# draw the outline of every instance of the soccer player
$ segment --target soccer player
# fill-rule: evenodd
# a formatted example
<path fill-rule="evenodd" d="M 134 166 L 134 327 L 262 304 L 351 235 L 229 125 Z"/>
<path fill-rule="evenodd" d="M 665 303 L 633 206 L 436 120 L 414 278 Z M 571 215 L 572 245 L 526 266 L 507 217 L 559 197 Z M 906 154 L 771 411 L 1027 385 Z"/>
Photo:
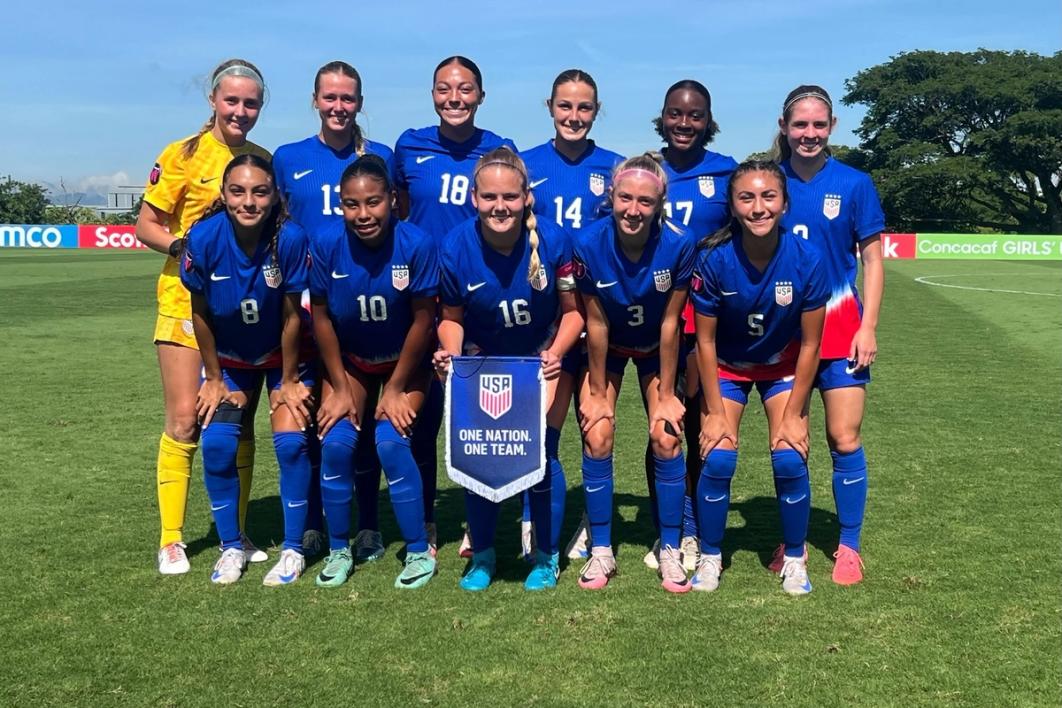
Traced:
<path fill-rule="evenodd" d="M 783 222 L 791 232 L 808 240 L 821 251 L 830 292 L 821 351 L 822 360 L 815 383 L 825 408 L 826 435 L 833 462 L 832 486 L 841 533 L 832 574 L 833 582 L 844 585 L 856 584 L 863 578 L 860 542 L 867 492 L 867 465 L 860 433 L 865 407 L 865 389 L 877 352 L 876 331 L 884 289 L 884 273 L 880 237 L 885 225 L 879 198 L 870 176 L 830 157 L 827 143 L 836 123 L 829 94 L 820 86 L 802 85 L 790 92 L 784 103 L 774 150 L 787 178 L 792 205 Z M 863 268 L 863 291 L 861 299 L 856 282 L 859 261 Z M 777 550 L 771 566 L 778 567 L 779 554 Z"/>
<path fill-rule="evenodd" d="M 344 61 L 332 61 L 319 68 L 315 76 L 312 102 L 320 117 L 320 128 L 317 134 L 298 142 L 284 145 L 277 149 L 273 157 L 278 189 L 293 220 L 303 227 L 312 241 L 316 236 L 344 220 L 340 201 L 340 178 L 345 168 L 364 154 L 380 155 L 393 175 L 393 152 L 388 146 L 365 138 L 356 119 L 363 105 L 363 83 L 356 69 Z M 374 418 L 370 415 L 362 426 L 364 434 L 357 449 L 355 473 L 357 482 L 354 486 L 358 504 L 358 529 L 353 542 L 355 554 L 360 561 L 376 560 L 383 556 L 384 548 L 378 517 L 380 466 L 373 443 Z M 311 523 L 319 520 L 319 515 L 311 514 Z M 317 541 L 313 530 L 307 535 Z"/>
<path fill-rule="evenodd" d="M 524 584 L 529 591 L 555 587 L 559 571 L 558 546 L 566 490 L 563 470 L 558 458 L 559 426 L 568 403 L 553 405 L 563 357 L 578 339 L 583 326 L 572 274 L 571 250 L 568 233 L 550 222 L 537 223 L 525 165 L 515 152 L 503 146 L 482 156 L 473 173 L 472 199 L 479 216 L 464 222 L 447 235 L 440 250 L 442 307 L 438 333 L 441 349 L 434 354 L 433 363 L 441 377 L 449 369 L 451 357 L 464 353 L 492 356 L 540 356 L 548 395 L 546 452 L 548 469 L 543 480 L 531 488 L 530 502 L 537 543 L 534 565 Z M 496 566 L 494 541 L 499 505 L 466 490 L 466 509 L 473 547 L 471 565 L 459 584 L 467 591 L 483 591 L 490 585 Z"/>
<path fill-rule="evenodd" d="M 196 135 L 172 143 L 163 150 L 150 173 L 136 227 L 137 238 L 152 249 L 168 255 L 157 284 L 158 314 L 154 335 L 162 381 L 166 421 L 158 448 L 157 483 L 161 530 L 160 547 L 157 558 L 159 572 L 165 575 L 186 573 L 190 569 L 182 537 L 192 462 L 198 444 L 199 432 L 196 411 L 196 396 L 202 363 L 193 328 L 189 295 L 179 276 L 179 262 L 187 230 L 218 197 L 221 173 L 233 157 L 252 153 L 268 159 L 269 152 L 246 139 L 257 121 L 263 102 L 264 84 L 260 71 L 252 64 L 242 59 L 232 59 L 219 64 L 213 71 L 207 98 L 212 114 Z M 249 414 L 237 454 L 240 482 L 239 521 L 242 530 L 250 491 L 254 455 L 253 412 L 258 397 L 255 392 L 246 410 Z M 268 557 L 243 534 L 242 544 L 251 562 L 265 561 Z"/>
<path fill-rule="evenodd" d="M 810 510 L 810 488 L 806 461 L 808 452 L 808 402 L 819 359 L 819 346 L 829 291 L 823 267 L 814 248 L 779 224 L 788 203 L 785 177 L 773 161 L 748 161 L 737 167 L 728 185 L 727 198 L 733 221 L 702 242 L 693 279 L 692 296 L 696 313 L 697 354 L 705 414 L 701 424 L 700 449 L 704 462 L 697 489 L 701 553 L 692 583 L 695 590 L 712 591 L 718 587 L 722 568 L 721 545 L 728 513 L 731 481 L 737 465 L 738 431 L 750 390 L 756 385 L 768 419 L 772 465 L 784 540 L 781 574 L 783 591 L 797 596 L 811 592 L 804 550 Z"/>
<path fill-rule="evenodd" d="M 666 145 L 662 152 L 669 185 L 665 213 L 669 218 L 687 228 L 694 239 L 701 239 L 718 230 L 727 220 L 725 197 L 727 182 L 737 163 L 730 157 L 706 149 L 720 130 L 712 115 L 712 103 L 709 90 L 701 83 L 691 78 L 675 82 L 666 92 L 660 116 L 652 120 L 656 131 Z M 687 493 L 684 499 L 682 555 L 684 567 L 691 571 L 696 565 L 698 544 L 693 493 L 700 473 L 698 460 L 691 454 L 687 460 Z M 686 396 L 689 400 L 698 401 L 696 358 L 692 351 L 694 342 L 694 323 L 692 306 L 687 304 L 683 312 L 684 327 Z M 697 445 L 699 430 L 699 406 L 692 405 L 687 408 L 685 435 L 687 444 L 691 449 Z M 655 549 L 645 556 L 645 563 L 653 568 L 659 552 Z M 651 498 L 653 494 L 651 467 L 647 466 Z"/>
<path fill-rule="evenodd" d="M 577 68 L 560 72 L 553 82 L 550 98 L 545 101 L 555 128 L 555 138 L 520 154 L 529 171 L 530 187 L 535 193 L 534 210 L 539 219 L 551 220 L 563 227 L 574 237 L 596 220 L 607 215 L 612 170 L 624 157 L 600 147 L 588 137 L 600 110 L 596 83 L 590 74 Z M 571 400 L 582 357 L 577 347 L 564 359 L 557 394 L 557 402 Z M 572 558 L 587 558 L 590 548 L 589 533 L 585 513 L 566 553 Z M 529 510 L 525 505 L 525 520 L 529 523 Z"/>
<path fill-rule="evenodd" d="M 203 379 L 195 403 L 202 428 L 204 478 L 222 551 L 210 579 L 218 585 L 238 581 L 247 562 L 241 542 L 238 519 L 239 479 L 237 475 L 237 451 L 244 408 L 265 379 L 268 388 L 274 442 L 280 473 L 280 493 L 284 518 L 284 541 L 280 559 L 262 580 L 266 586 L 294 583 L 306 566 L 301 541 L 305 530 L 311 471 L 306 430 L 311 421 L 313 372 L 299 361 L 301 295 L 307 284 L 307 241 L 303 230 L 287 220 L 276 190 L 270 161 L 250 153 L 231 160 L 221 176 L 221 203 L 209 210 L 189 231 L 180 278 L 191 294 L 192 321 L 203 360 Z"/>
<path fill-rule="evenodd" d="M 685 407 L 676 395 L 675 382 L 679 363 L 680 315 L 687 298 L 696 242 L 685 229 L 665 219 L 664 202 L 668 189 L 667 176 L 656 156 L 647 154 L 623 160 L 613 172 L 611 194 L 612 218 L 601 220 L 581 234 L 576 243 L 575 266 L 578 286 L 586 307 L 588 369 L 582 378 L 578 405 L 584 442 L 582 472 L 592 546 L 591 557 L 580 573 L 579 585 L 590 590 L 604 587 L 617 570 L 611 542 L 615 408 L 626 364 L 633 359 L 647 409 L 649 437 L 653 455 L 661 543 L 659 569 L 663 587 L 670 592 L 683 593 L 691 588 L 679 555 L 685 470 L 680 437 Z"/>
<path fill-rule="evenodd" d="M 512 141 L 475 126 L 475 115 L 485 96 L 481 71 L 474 62 L 464 56 L 452 56 L 440 61 L 433 74 L 432 97 L 439 125 L 407 130 L 399 137 L 395 147 L 395 162 L 399 215 L 440 241 L 457 225 L 477 215 L 471 199 L 472 176 L 478 160 L 489 151 L 504 145 L 516 150 Z M 425 486 L 426 519 L 432 521 L 437 476 L 436 441 L 442 420 L 443 397 L 440 382 L 433 381 L 414 440 L 415 454 L 419 462 Z M 461 556 L 468 557 L 471 553 L 467 533 L 461 545 Z M 434 523 L 430 523 L 430 531 L 434 547 Z"/>
<path fill-rule="evenodd" d="M 375 446 L 385 471 L 395 515 L 407 546 L 404 567 L 394 583 L 398 589 L 420 588 L 434 576 L 436 563 L 428 544 L 421 477 L 411 450 L 410 436 L 428 390 L 431 371 L 427 361 L 434 338 L 435 298 L 438 292 L 438 267 L 434 240 L 412 224 L 391 219 L 395 196 L 386 162 L 376 155 L 365 155 L 346 167 L 339 182 L 343 219 L 311 238 L 311 292 L 318 345 L 327 372 L 318 419 L 323 443 L 322 496 L 328 523 L 330 554 L 316 581 L 322 587 L 341 585 L 353 571 L 349 526 L 354 479 L 352 473 L 361 422 L 375 417 Z M 368 409 L 367 400 L 379 397 L 374 412 Z"/>

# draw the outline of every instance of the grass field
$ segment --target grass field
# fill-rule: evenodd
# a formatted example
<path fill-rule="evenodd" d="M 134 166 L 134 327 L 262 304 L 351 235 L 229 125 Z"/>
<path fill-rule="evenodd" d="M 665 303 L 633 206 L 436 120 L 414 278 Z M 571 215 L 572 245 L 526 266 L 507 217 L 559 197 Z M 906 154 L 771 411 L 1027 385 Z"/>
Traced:
<path fill-rule="evenodd" d="M 787 598 L 764 565 L 776 539 L 776 513 L 762 413 L 749 406 L 726 543 L 723 585 L 716 593 L 669 596 L 640 560 L 652 538 L 642 465 L 644 419 L 633 386 L 621 397 L 617 459 L 617 547 L 621 574 L 602 593 L 579 590 L 576 566 L 565 568 L 556 593 L 526 594 L 521 582 L 527 568 L 517 559 L 516 505 L 509 505 L 499 532 L 500 579 L 486 594 L 464 594 L 456 583 L 465 563 L 455 555 L 463 504 L 449 482 L 439 494 L 440 574 L 423 592 L 393 590 L 400 542 L 383 498 L 387 558 L 360 568 L 342 589 L 321 590 L 311 582 L 320 560 L 296 586 L 270 590 L 259 583 L 269 564 L 253 565 L 241 583 L 221 589 L 208 582 L 216 545 L 197 462 L 186 531 L 193 569 L 186 577 L 159 577 L 154 566 L 158 529 L 153 464 L 162 423 L 161 398 L 151 336 L 158 257 L 152 254 L 16 251 L 0 250 L 0 363 L 8 376 L 0 416 L 3 446 L 0 601 L 0 705 L 415 704 L 658 705 L 1060 705 L 1062 692 L 1062 263 L 891 261 L 864 438 L 871 467 L 871 489 L 864 541 L 867 581 L 846 589 L 831 584 L 829 574 L 837 530 L 818 400 L 814 407 L 810 568 L 815 589 L 808 598 Z M 261 435 L 249 531 L 262 544 L 281 536 L 276 467 L 268 437 Z M 569 424 L 562 447 L 570 489 L 566 540 L 582 508 L 578 442 Z M 983 290 L 936 287 L 914 280 L 927 275 L 932 282 Z"/>

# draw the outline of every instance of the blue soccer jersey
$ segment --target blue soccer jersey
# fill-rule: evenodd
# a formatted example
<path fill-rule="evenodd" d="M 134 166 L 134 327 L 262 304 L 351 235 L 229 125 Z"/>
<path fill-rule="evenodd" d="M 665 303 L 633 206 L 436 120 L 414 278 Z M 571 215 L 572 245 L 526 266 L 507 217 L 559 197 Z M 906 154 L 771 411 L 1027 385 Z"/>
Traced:
<path fill-rule="evenodd" d="M 559 321 L 559 291 L 575 289 L 572 280 L 572 252 L 568 233 L 552 223 L 540 223 L 537 229 L 539 237 L 538 254 L 543 266 L 533 284 L 528 279 L 530 247 L 526 231 L 522 234 L 509 255 L 503 255 L 487 245 L 480 234 L 479 219 L 475 218 L 463 223 L 446 236 L 440 254 L 440 293 L 442 302 L 448 306 L 463 307 L 464 353 L 497 356 L 525 356 L 538 354 L 549 346 L 555 336 Z"/>
<path fill-rule="evenodd" d="M 487 130 L 477 129 L 470 139 L 462 143 L 451 141 L 440 134 L 437 125 L 417 130 L 409 129 L 400 136 L 395 147 L 396 186 L 408 193 L 410 208 L 408 220 L 433 236 L 440 239 L 465 220 L 476 215 L 471 196 L 473 172 L 479 158 L 494 149 L 506 145 L 516 151 L 514 143 Z"/>
<path fill-rule="evenodd" d="M 274 154 L 273 163 L 278 189 L 293 220 L 305 230 L 311 240 L 333 223 L 342 220 L 342 210 L 340 204 L 340 178 L 346 167 L 359 157 L 352 146 L 338 152 L 322 142 L 318 136 L 312 136 L 304 140 L 279 147 Z M 378 155 L 386 162 L 393 179 L 394 171 L 394 158 L 391 149 L 386 145 L 368 140 L 364 140 L 364 153 Z"/>
<path fill-rule="evenodd" d="M 624 159 L 621 155 L 599 147 L 591 140 L 585 152 L 573 162 L 558 152 L 551 140 L 521 154 L 529 173 L 529 186 L 534 196 L 534 212 L 541 219 L 547 219 L 567 229 L 572 236 L 609 212 L 608 195 L 613 168 Z"/>
<path fill-rule="evenodd" d="M 823 359 L 847 358 L 852 340 L 860 325 L 862 309 L 856 285 L 858 243 L 882 232 L 885 226 L 884 216 L 876 190 L 870 176 L 829 157 L 818 173 L 805 183 L 793 170 L 788 161 L 781 165 L 787 176 L 790 206 L 782 221 L 792 233 L 806 239 L 820 251 L 831 295 L 827 308 L 821 355 Z"/>
<path fill-rule="evenodd" d="M 699 162 L 680 171 L 675 170 L 666 160 L 667 152 L 667 148 L 663 152 L 665 159 L 663 166 L 668 178 L 667 200 L 665 204 L 665 212 L 672 221 L 685 227 L 696 241 L 715 232 L 727 222 L 728 214 L 726 199 L 727 186 L 731 175 L 738 165 L 733 158 L 707 150 Z"/>
<path fill-rule="evenodd" d="M 277 239 L 277 252 L 274 260 L 269 238 L 263 238 L 250 258 L 238 245 L 228 214 L 221 212 L 194 225 L 189 231 L 181 274 L 182 283 L 191 293 L 204 296 L 209 309 L 217 353 L 222 366 L 236 368 L 273 368 L 281 365 L 281 339 L 284 295 L 290 293 L 301 293 L 307 286 L 307 239 L 303 230 L 291 221 L 283 225 Z"/>
<path fill-rule="evenodd" d="M 575 264 L 576 282 L 581 293 L 597 297 L 609 322 L 609 348 L 616 354 L 635 356 L 652 354 L 660 347 L 660 325 L 673 290 L 688 289 L 695 256 L 695 242 L 687 230 L 667 222 L 658 229 L 655 225 L 638 262 L 632 262 L 622 252 L 614 218 L 600 220 L 579 235 L 575 248 Z"/>
<path fill-rule="evenodd" d="M 749 262 L 742 247 L 741 236 L 735 236 L 712 250 L 702 250 L 698 255 L 691 291 L 691 297 L 696 313 L 717 318 L 716 345 L 720 377 L 746 381 L 771 380 L 793 375 L 800 344 L 801 313 L 825 306 L 830 294 L 818 252 L 801 239 L 782 229 L 776 251 L 762 273 Z"/>
<path fill-rule="evenodd" d="M 340 221 L 311 241 L 310 291 L 313 296 L 327 299 L 328 311 L 344 357 L 363 371 L 377 373 L 390 371 L 398 359 L 413 319 L 412 300 L 416 298 L 434 298 L 438 293 L 438 265 L 434 240 L 415 226 L 404 222 L 392 222 L 392 231 L 379 247 L 369 248 Z"/>

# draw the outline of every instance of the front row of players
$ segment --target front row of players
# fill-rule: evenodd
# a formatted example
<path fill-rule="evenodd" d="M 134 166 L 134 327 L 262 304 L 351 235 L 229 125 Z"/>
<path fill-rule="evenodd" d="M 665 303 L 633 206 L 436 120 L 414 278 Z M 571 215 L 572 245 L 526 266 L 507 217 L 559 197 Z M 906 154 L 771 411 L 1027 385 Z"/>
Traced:
<path fill-rule="evenodd" d="M 617 571 L 610 538 L 616 401 L 628 359 L 635 365 L 648 415 L 660 533 L 659 572 L 664 589 L 677 593 L 718 588 L 722 566 L 720 551 L 737 457 L 738 429 L 749 391 L 755 385 L 766 409 L 784 544 L 782 587 L 791 595 L 810 592 L 804 547 L 810 510 L 807 406 L 817 370 L 828 289 L 818 257 L 807 243 L 780 226 L 788 201 L 785 174 L 773 162 L 749 161 L 739 166 L 728 183 L 729 224 L 697 243 L 686 230 L 663 217 L 668 175 L 653 155 L 634 156 L 612 172 L 611 213 L 572 241 L 564 229 L 536 219 L 525 165 L 513 151 L 501 147 L 483 156 L 475 167 L 473 197 L 478 216 L 456 227 L 438 247 L 417 227 L 393 218 L 395 194 L 385 161 L 371 154 L 358 159 L 343 172 L 340 191 L 344 220 L 311 239 L 284 215 L 270 162 L 250 153 L 233 159 L 223 173 L 221 202 L 189 231 L 180 276 L 192 295 L 193 322 L 205 367 L 196 407 L 201 419 L 205 482 L 222 549 L 211 580 L 223 584 L 237 581 L 246 566 L 238 516 L 240 486 L 236 466 L 242 408 L 266 380 L 279 469 L 285 540 L 280 560 L 265 576 L 267 586 L 292 583 L 306 567 L 301 545 L 312 481 L 308 450 L 314 415 L 321 444 L 320 486 L 331 551 L 316 581 L 321 586 L 341 585 L 353 570 L 350 535 L 354 456 L 362 420 L 375 418 L 375 442 L 407 553 L 395 587 L 418 588 L 436 572 L 435 550 L 426 533 L 421 479 L 409 442 L 433 372 L 443 376 L 456 355 L 539 356 L 548 386 L 547 474 L 528 492 L 537 545 L 525 586 L 529 591 L 555 587 L 559 573 L 558 548 L 566 485 L 558 454 L 560 430 L 575 390 L 584 447 L 582 470 L 592 551 L 577 581 L 586 589 L 602 588 Z M 680 316 L 688 297 L 694 304 L 701 426 L 699 455 L 704 461 L 697 487 L 701 557 L 690 579 L 679 556 L 686 478 L 680 437 L 686 408 L 675 392 L 680 353 Z M 473 555 L 460 585 L 468 591 L 485 590 L 495 574 L 494 538 L 499 506 L 467 491 L 466 510 Z M 307 351 L 301 292 L 311 292 L 313 332 L 323 371 L 317 372 Z M 311 394 L 319 372 L 322 379 L 319 406 Z"/>

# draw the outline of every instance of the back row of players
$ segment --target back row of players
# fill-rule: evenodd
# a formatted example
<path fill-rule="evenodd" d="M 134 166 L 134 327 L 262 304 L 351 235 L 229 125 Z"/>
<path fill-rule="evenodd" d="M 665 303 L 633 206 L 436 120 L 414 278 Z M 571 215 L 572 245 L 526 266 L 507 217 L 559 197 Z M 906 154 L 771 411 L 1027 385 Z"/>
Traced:
<path fill-rule="evenodd" d="M 265 379 L 278 460 L 285 535 L 279 562 L 264 576 L 268 586 L 297 580 L 325 513 L 330 552 L 316 583 L 341 585 L 360 561 L 384 555 L 376 514 L 381 465 L 407 552 L 395 587 L 420 588 L 435 574 L 435 443 L 441 417 L 440 376 L 454 354 L 539 355 L 548 384 L 547 475 L 525 495 L 525 553 L 533 566 L 524 587 L 541 590 L 556 585 L 566 481 L 558 457 L 559 433 L 574 393 L 584 445 L 582 471 L 586 513 L 568 555 L 587 558 L 578 583 L 589 590 L 604 587 L 617 570 L 610 537 L 616 399 L 628 359 L 635 364 L 649 423 L 646 472 L 659 543 L 646 557 L 670 592 L 716 589 L 722 570 L 721 545 L 737 457 L 738 427 L 751 387 L 756 385 L 767 413 L 783 540 L 770 564 L 789 594 L 810 593 L 805 542 L 810 507 L 807 416 L 811 387 L 822 392 L 840 529 L 833 580 L 846 585 L 861 581 L 860 537 L 868 482 L 860 431 L 884 283 L 879 242 L 884 220 L 871 178 L 830 158 L 826 143 L 836 122 L 828 93 L 818 86 L 798 86 L 784 101 L 775 148 L 779 162 L 743 162 L 706 150 L 717 131 L 708 90 L 689 79 L 669 87 L 656 126 L 664 151 L 625 159 L 587 138 L 599 109 L 596 82 L 579 69 L 560 73 L 546 102 L 556 130 L 554 139 L 518 155 L 512 142 L 474 125 L 484 94 L 481 72 L 472 61 L 455 55 L 437 65 L 431 90 L 440 125 L 402 133 L 394 150 L 364 138 L 357 124 L 363 85 L 354 67 L 339 61 L 320 67 L 312 98 L 322 120 L 319 134 L 269 153 L 246 139 L 261 110 L 265 81 L 252 63 L 232 59 L 214 69 L 208 99 L 214 113 L 197 134 L 167 146 L 151 172 L 136 233 L 145 244 L 169 255 L 159 280 L 156 337 L 167 420 L 159 451 L 160 573 L 177 575 L 190 569 L 181 536 L 193 456 L 202 430 L 204 477 L 222 549 L 211 580 L 234 583 L 249 562 L 267 559 L 243 531 L 254 457 L 253 410 Z M 460 584 L 467 590 L 485 590 L 494 575 L 497 505 L 466 491 L 470 565 Z M 864 297 L 856 289 L 857 257 L 864 266 Z M 357 533 L 349 525 L 354 494 L 359 506 Z M 312 325 L 299 298 L 310 288 Z M 682 432 L 695 455 L 682 456 Z"/>

